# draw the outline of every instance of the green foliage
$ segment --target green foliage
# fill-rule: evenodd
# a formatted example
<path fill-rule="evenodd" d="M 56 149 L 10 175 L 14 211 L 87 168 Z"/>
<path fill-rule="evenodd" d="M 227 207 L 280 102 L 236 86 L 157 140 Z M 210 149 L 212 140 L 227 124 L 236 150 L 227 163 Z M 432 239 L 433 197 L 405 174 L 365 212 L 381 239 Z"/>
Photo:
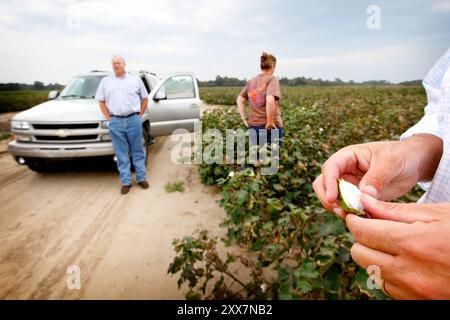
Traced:
<path fill-rule="evenodd" d="M 199 87 L 201 99 L 206 103 L 213 105 L 235 105 L 237 97 L 240 92 L 244 86 L 240 87 Z"/>
<path fill-rule="evenodd" d="M 309 87 L 305 88 L 283 88 L 282 112 L 285 134 L 280 152 L 280 163 L 278 172 L 273 175 L 261 175 L 261 165 L 244 169 L 225 158 L 224 164 L 200 165 L 199 172 L 203 183 L 220 185 L 223 197 L 219 202 L 228 215 L 222 226 L 227 229 L 227 238 L 222 240 L 228 246 L 226 259 L 219 256 L 216 246 L 218 240 L 203 232 L 198 236 L 174 241 L 177 255 L 168 272 L 174 273 L 181 272 L 179 286 L 186 282 L 190 289 L 189 296 L 198 298 L 293 299 L 364 299 L 385 298 L 379 290 L 367 290 L 367 273 L 356 265 L 351 259 L 349 251 L 353 243 L 353 239 L 342 220 L 323 209 L 312 189 L 312 182 L 320 174 L 321 166 L 330 155 L 346 145 L 382 140 L 396 140 L 402 132 L 420 119 L 426 100 L 423 90 L 417 87 L 340 87 L 318 88 Z M 207 112 L 202 119 L 203 129 L 213 128 L 221 130 L 243 128 L 240 118 L 235 110 L 223 108 Z M 209 89 L 210 98 L 225 91 L 230 95 L 239 93 L 238 89 L 216 89 Z M 415 201 L 421 193 L 417 188 L 399 201 Z M 231 272 L 233 267 L 247 271 L 248 277 L 238 279 L 236 273 Z M 205 280 L 215 283 L 216 290 L 202 290 Z M 202 273 L 193 272 L 206 263 L 209 268 Z"/>
<path fill-rule="evenodd" d="M 46 101 L 48 96 L 48 91 L 34 90 L 28 90 L 24 91 L 18 90 L 20 91 L 0 91 L 0 113 L 6 112 L 19 111 L 25 110 Z"/>
<path fill-rule="evenodd" d="M 172 182 L 174 183 L 169 182 L 165 185 L 165 189 L 167 193 L 178 192 L 184 192 L 185 188 L 184 187 L 184 183 L 182 182 L 178 181 L 176 182 Z"/>
<path fill-rule="evenodd" d="M 11 132 L 3 132 L 5 133 L 0 133 L 0 141 L 4 140 L 9 139 L 13 136 L 13 133 Z"/>

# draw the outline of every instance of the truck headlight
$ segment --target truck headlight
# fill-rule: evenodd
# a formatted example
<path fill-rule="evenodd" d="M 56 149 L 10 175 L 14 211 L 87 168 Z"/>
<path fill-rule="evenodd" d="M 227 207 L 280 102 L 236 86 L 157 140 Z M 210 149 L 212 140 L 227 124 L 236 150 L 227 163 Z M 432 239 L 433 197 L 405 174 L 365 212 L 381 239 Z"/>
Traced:
<path fill-rule="evenodd" d="M 102 121 L 100 123 L 100 127 L 104 129 L 108 129 L 109 121 L 107 120 Z"/>
<path fill-rule="evenodd" d="M 14 120 L 12 121 L 11 122 L 11 127 L 12 129 L 21 130 L 26 130 L 30 129 L 30 125 L 29 122 L 23 121 L 18 121 Z"/>
<path fill-rule="evenodd" d="M 111 141 L 111 138 L 109 134 L 105 134 L 101 136 L 101 141 Z"/>
<path fill-rule="evenodd" d="M 31 142 L 32 140 L 31 136 L 29 135 L 16 135 L 15 138 L 16 141 L 21 142 Z"/>

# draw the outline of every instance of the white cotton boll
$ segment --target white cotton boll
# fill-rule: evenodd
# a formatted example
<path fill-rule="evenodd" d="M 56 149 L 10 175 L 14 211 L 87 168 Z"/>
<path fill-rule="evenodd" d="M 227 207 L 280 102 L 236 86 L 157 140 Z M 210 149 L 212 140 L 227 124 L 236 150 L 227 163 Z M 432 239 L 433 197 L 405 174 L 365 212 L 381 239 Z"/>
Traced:
<path fill-rule="evenodd" d="M 352 183 L 348 182 L 343 179 L 339 179 L 339 196 L 342 209 L 348 212 L 363 216 L 365 215 L 363 206 L 360 201 L 361 193 L 357 186 L 353 185 Z"/>

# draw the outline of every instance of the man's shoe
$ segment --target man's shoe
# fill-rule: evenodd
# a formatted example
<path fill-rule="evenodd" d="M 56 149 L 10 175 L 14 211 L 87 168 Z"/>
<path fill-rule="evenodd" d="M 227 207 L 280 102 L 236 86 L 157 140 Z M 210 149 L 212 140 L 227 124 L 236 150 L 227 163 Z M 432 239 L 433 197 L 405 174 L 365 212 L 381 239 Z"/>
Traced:
<path fill-rule="evenodd" d="M 124 195 L 128 193 L 130 191 L 131 185 L 126 185 L 122 186 L 121 190 L 121 194 Z"/>
<path fill-rule="evenodd" d="M 148 182 L 146 181 L 142 181 L 138 183 L 141 187 L 143 189 L 147 189 L 149 186 Z"/>

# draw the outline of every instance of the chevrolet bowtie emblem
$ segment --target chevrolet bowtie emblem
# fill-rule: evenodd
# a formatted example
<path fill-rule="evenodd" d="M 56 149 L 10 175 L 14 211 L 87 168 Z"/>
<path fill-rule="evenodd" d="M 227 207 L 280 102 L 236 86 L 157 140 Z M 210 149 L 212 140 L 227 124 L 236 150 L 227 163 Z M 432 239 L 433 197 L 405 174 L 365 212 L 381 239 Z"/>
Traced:
<path fill-rule="evenodd" d="M 64 138 L 71 135 L 71 132 L 69 131 L 61 130 L 57 130 L 59 131 L 55 132 L 55 135 L 61 138 Z"/>

